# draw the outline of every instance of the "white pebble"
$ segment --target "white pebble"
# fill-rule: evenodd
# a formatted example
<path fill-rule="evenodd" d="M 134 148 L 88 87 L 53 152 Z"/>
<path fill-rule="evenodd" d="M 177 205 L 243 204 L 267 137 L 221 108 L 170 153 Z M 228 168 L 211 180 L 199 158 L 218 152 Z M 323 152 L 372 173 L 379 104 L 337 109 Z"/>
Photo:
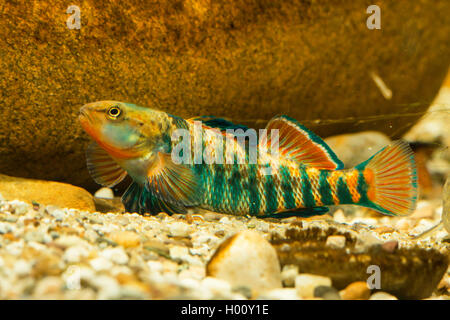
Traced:
<path fill-rule="evenodd" d="M 364 224 L 374 226 L 376 226 L 378 222 L 377 219 L 371 218 L 359 217 L 353 218 L 350 224 Z"/>
<path fill-rule="evenodd" d="M 101 275 L 96 277 L 90 282 L 99 290 L 98 294 L 98 298 L 99 300 L 110 299 L 118 299 L 120 296 L 120 287 L 116 279 L 113 278 L 105 275 Z"/>
<path fill-rule="evenodd" d="M 345 223 L 347 220 L 345 215 L 343 211 L 344 210 L 338 209 L 333 215 L 333 220 L 339 223 Z"/>
<path fill-rule="evenodd" d="M 279 289 L 274 289 L 263 293 L 257 297 L 257 299 L 262 300 L 297 300 L 301 299 L 297 294 L 297 290 L 294 288 L 281 288 Z"/>
<path fill-rule="evenodd" d="M 233 223 L 232 222 L 228 217 L 224 217 L 220 219 L 219 222 L 219 223 L 228 225 Z"/>
<path fill-rule="evenodd" d="M 191 230 L 188 224 L 181 222 L 174 222 L 169 225 L 169 231 L 172 236 L 181 237 L 187 237 L 191 232 Z"/>
<path fill-rule="evenodd" d="M 281 275 L 282 280 L 284 285 L 287 287 L 294 287 L 295 285 L 295 279 L 298 274 L 298 266 L 294 265 L 285 265 L 282 270 Z"/>
<path fill-rule="evenodd" d="M 72 246 L 74 247 L 70 247 L 64 252 L 63 259 L 66 261 L 70 263 L 76 263 L 80 262 L 82 258 L 87 257 L 89 254 L 88 250 L 85 247 L 81 246 Z"/>
<path fill-rule="evenodd" d="M 110 269 L 113 267 L 113 263 L 109 260 L 103 257 L 99 257 L 94 259 L 93 259 L 89 262 L 92 268 L 97 271 L 109 270 Z"/>
<path fill-rule="evenodd" d="M 12 232 L 13 230 L 13 229 L 10 224 L 5 223 L 1 223 L 0 221 L 0 234 L 5 234 L 9 232 Z"/>
<path fill-rule="evenodd" d="M 19 276 L 27 276 L 29 275 L 31 271 L 31 267 L 30 262 L 28 262 L 22 259 L 15 261 L 13 269 L 16 275 Z"/>
<path fill-rule="evenodd" d="M 191 235 L 193 245 L 196 246 L 200 246 L 206 243 L 211 246 L 213 246 L 219 242 L 220 240 L 219 238 L 206 232 L 202 231 L 199 231 Z"/>
<path fill-rule="evenodd" d="M 421 219 L 417 225 L 408 233 L 412 234 L 417 235 L 422 233 L 434 226 L 434 224 L 431 220 L 425 219 Z"/>
<path fill-rule="evenodd" d="M 74 235 L 67 235 L 69 236 L 64 235 L 54 241 L 57 243 L 57 244 L 65 247 L 78 246 L 88 246 L 89 244 L 88 242 Z"/>
<path fill-rule="evenodd" d="M 212 277 L 207 277 L 202 280 L 201 285 L 204 287 L 208 288 L 211 292 L 212 294 L 217 295 L 225 294 L 230 292 L 231 290 L 231 286 L 227 281 L 220 279 L 219 279 Z"/>
<path fill-rule="evenodd" d="M 184 278 L 179 280 L 179 284 L 184 287 L 190 289 L 199 289 L 201 285 L 200 286 L 200 281 L 195 279 L 189 278 Z"/>
<path fill-rule="evenodd" d="M 95 192 L 94 196 L 98 198 L 111 199 L 115 198 L 114 197 L 114 194 L 112 190 L 112 189 L 106 187 L 102 187 L 104 188 L 101 188 Z"/>
<path fill-rule="evenodd" d="M 233 287 L 246 286 L 256 291 L 263 291 L 281 287 L 282 286 L 280 266 L 277 254 L 273 246 L 256 231 L 245 230 L 236 234 L 224 242 L 217 250 L 212 259 L 208 262 L 207 269 L 207 275 L 222 279 L 228 281 Z"/>
<path fill-rule="evenodd" d="M 114 265 L 109 271 L 110 275 L 115 276 L 115 277 L 119 275 L 120 274 L 124 274 L 129 275 L 133 274 L 133 271 L 129 270 L 131 269 L 124 265 Z"/>
<path fill-rule="evenodd" d="M 149 268 L 151 272 L 157 273 L 161 273 L 163 271 L 163 267 L 162 263 L 155 261 L 147 261 L 147 265 Z"/>
<path fill-rule="evenodd" d="M 23 250 L 24 245 L 24 241 L 22 239 L 21 241 L 17 241 L 9 244 L 5 247 L 6 251 L 12 255 L 17 256 L 21 254 Z"/>
<path fill-rule="evenodd" d="M 109 248 L 105 249 L 100 253 L 102 257 L 103 257 L 117 264 L 124 264 L 128 263 L 129 259 L 128 255 L 126 253 L 122 247 L 118 247 L 116 248 Z"/>
<path fill-rule="evenodd" d="M 399 230 L 404 231 L 408 230 L 412 228 L 414 224 L 410 219 L 404 218 L 400 218 L 395 225 L 395 228 Z"/>
<path fill-rule="evenodd" d="M 370 296 L 369 300 L 399 300 L 396 297 L 385 292 L 380 292 L 382 291 L 374 293 Z"/>
<path fill-rule="evenodd" d="M 297 290 L 297 294 L 301 297 L 306 298 L 310 298 L 314 297 L 314 289 L 319 286 L 326 286 L 331 287 L 332 283 L 330 278 L 316 275 L 312 274 L 299 274 L 295 280 L 295 286 Z"/>
<path fill-rule="evenodd" d="M 17 200 L 13 200 L 8 203 L 13 206 L 14 206 L 15 210 L 15 214 L 22 215 L 26 213 L 27 213 L 30 208 L 30 206 L 29 204 L 22 201 Z"/>
<path fill-rule="evenodd" d="M 189 255 L 189 252 L 187 247 L 179 246 L 174 246 L 169 249 L 170 256 L 175 259 L 182 259 Z"/>
<path fill-rule="evenodd" d="M 65 212 L 63 210 L 59 209 L 54 209 L 56 210 L 52 210 L 50 214 L 55 218 L 55 221 L 61 221 L 63 220 L 65 216 Z"/>
<path fill-rule="evenodd" d="M 62 288 L 64 283 L 63 282 L 59 277 L 54 276 L 50 276 L 44 278 L 38 282 L 34 290 L 33 295 L 38 299 L 42 299 L 41 297 L 48 294 L 58 293 L 61 289 Z"/>
<path fill-rule="evenodd" d="M 326 241 L 326 246 L 335 249 L 342 249 L 344 248 L 346 243 L 346 239 L 345 236 L 341 235 L 335 235 L 331 236 L 328 236 L 327 240 Z"/>

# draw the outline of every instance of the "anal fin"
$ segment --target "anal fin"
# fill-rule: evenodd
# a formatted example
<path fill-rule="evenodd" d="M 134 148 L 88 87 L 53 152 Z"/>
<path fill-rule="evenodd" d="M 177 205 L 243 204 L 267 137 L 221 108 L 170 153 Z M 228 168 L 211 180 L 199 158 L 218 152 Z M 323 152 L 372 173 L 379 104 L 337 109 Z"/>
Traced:
<path fill-rule="evenodd" d="M 182 214 L 187 213 L 187 208 L 173 203 L 169 203 L 157 197 L 153 192 L 153 191 L 135 182 L 133 182 L 128 188 L 125 192 L 122 197 L 122 202 L 124 205 L 126 212 L 142 214 L 146 214 L 147 213 L 153 215 L 157 214 L 161 212 L 165 212 L 169 214 L 178 213 Z"/>

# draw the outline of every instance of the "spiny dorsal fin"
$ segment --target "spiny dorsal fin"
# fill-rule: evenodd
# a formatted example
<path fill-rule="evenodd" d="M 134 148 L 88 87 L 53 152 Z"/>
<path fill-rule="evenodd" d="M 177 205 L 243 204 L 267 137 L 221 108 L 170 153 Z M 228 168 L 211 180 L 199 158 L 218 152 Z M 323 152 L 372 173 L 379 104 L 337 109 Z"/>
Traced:
<path fill-rule="evenodd" d="M 208 126 L 213 128 L 217 128 L 222 131 L 224 131 L 227 129 L 240 129 L 244 130 L 244 131 L 248 129 L 248 127 L 244 125 L 236 124 L 230 121 L 225 119 L 212 116 L 200 116 L 198 117 L 190 118 L 189 121 L 201 121 L 203 125 Z"/>
<path fill-rule="evenodd" d="M 169 204 L 175 205 L 181 207 L 193 206 L 199 203 L 198 196 L 199 198 L 197 179 L 192 168 L 185 165 L 174 163 L 171 158 L 171 154 L 169 154 L 158 152 L 154 165 L 149 169 L 146 187 L 158 198 Z"/>
<path fill-rule="evenodd" d="M 272 129 L 279 129 L 279 154 L 281 158 L 288 158 L 304 165 L 327 170 L 337 170 L 343 168 L 343 164 L 325 142 L 319 137 L 295 120 L 285 115 L 273 117 L 266 126 L 268 137 L 267 142 L 267 150 L 270 150 L 270 134 Z"/>
<path fill-rule="evenodd" d="M 97 143 L 93 142 L 86 148 L 87 167 L 89 172 L 92 177 L 97 183 L 107 187 L 112 187 L 122 181 L 126 176 L 127 172 L 120 167 L 108 154 L 105 150 L 103 150 Z"/>

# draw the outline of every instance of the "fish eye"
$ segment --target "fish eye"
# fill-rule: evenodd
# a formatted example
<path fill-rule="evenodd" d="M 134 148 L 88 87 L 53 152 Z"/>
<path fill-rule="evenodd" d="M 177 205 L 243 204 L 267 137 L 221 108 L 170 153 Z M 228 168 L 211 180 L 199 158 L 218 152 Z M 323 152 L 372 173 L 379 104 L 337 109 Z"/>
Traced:
<path fill-rule="evenodd" d="M 107 112 L 108 117 L 114 120 L 118 118 L 119 117 L 121 113 L 121 109 L 117 106 L 113 106 L 109 108 Z"/>

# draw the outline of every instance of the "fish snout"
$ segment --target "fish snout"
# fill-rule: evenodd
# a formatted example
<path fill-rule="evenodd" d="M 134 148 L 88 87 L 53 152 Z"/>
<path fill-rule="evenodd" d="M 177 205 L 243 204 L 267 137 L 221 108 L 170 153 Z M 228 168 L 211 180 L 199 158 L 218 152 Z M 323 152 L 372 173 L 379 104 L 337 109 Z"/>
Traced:
<path fill-rule="evenodd" d="M 87 119 L 86 109 L 85 107 L 81 107 L 79 111 L 78 118 L 81 121 L 85 119 L 86 117 Z"/>
<path fill-rule="evenodd" d="M 83 126 L 84 127 L 92 123 L 91 108 L 87 105 L 85 105 L 80 108 L 78 116 L 78 119 Z"/>

